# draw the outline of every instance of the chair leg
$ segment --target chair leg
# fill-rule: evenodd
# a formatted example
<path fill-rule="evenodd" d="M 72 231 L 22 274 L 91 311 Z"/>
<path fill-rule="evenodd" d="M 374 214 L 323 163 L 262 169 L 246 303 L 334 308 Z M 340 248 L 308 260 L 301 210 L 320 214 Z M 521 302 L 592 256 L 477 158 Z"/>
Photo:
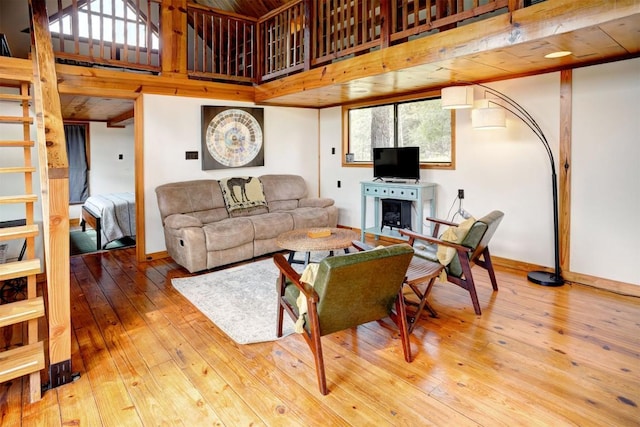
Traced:
<path fill-rule="evenodd" d="M 308 308 L 308 313 L 310 324 L 310 334 L 307 334 L 309 344 L 313 353 L 316 370 L 319 391 L 324 395 L 328 394 L 323 358 L 320 332 L 319 327 L 319 321 L 316 310 L 318 308 L 314 305 Z"/>
<path fill-rule="evenodd" d="M 278 301 L 278 307 L 276 327 L 276 337 L 280 338 L 282 336 L 283 326 L 283 316 L 284 308 L 282 299 L 284 295 L 284 289 L 286 278 L 282 273 L 278 280 L 278 294 L 279 292 Z"/>
<path fill-rule="evenodd" d="M 486 269 L 489 275 L 492 285 L 494 291 L 497 291 L 498 289 L 497 283 L 492 263 L 488 247 L 486 247 L 483 252 L 483 261 L 481 266 Z"/>
<path fill-rule="evenodd" d="M 471 267 L 468 258 L 465 254 L 465 257 L 459 256 L 463 273 L 464 280 L 462 281 L 462 285 L 470 294 L 475 313 L 477 315 L 481 315 L 481 310 L 475 286 L 472 274 L 471 273 Z"/>
<path fill-rule="evenodd" d="M 437 318 L 437 312 L 433 308 L 427 301 L 430 291 L 438 276 L 431 278 L 423 294 L 420 291 L 415 284 L 409 285 L 412 290 L 420 300 L 420 301 L 417 305 L 416 311 L 409 324 L 408 329 L 409 334 L 412 332 L 420 317 L 423 309 L 427 309 L 430 313 L 432 317 Z M 410 304 L 415 306 L 415 303 Z"/>
<path fill-rule="evenodd" d="M 400 290 L 395 305 L 396 312 L 395 319 L 392 318 L 398 327 L 400 331 L 400 335 L 403 347 L 403 351 L 406 362 L 411 362 L 412 358 L 408 326 L 407 319 L 407 315 L 405 306 L 404 301 L 404 296 L 401 288 Z"/>

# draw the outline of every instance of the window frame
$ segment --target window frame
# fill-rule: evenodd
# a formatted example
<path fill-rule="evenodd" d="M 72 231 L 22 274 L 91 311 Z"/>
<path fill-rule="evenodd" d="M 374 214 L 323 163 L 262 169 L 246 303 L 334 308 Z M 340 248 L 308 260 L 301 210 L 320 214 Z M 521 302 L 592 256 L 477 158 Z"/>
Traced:
<path fill-rule="evenodd" d="M 439 90 L 388 98 L 351 103 L 342 105 L 342 128 L 343 132 L 342 141 L 342 158 L 341 162 L 343 167 L 373 167 L 373 161 L 360 161 L 346 162 L 346 155 L 349 151 L 349 114 L 350 110 L 363 108 L 405 103 L 440 98 L 441 94 Z M 455 110 L 451 110 L 451 162 L 420 162 L 420 169 L 432 169 L 455 170 L 456 166 L 456 136 L 455 132 L 456 126 L 455 115 Z M 397 122 L 393 126 L 397 126 Z"/>

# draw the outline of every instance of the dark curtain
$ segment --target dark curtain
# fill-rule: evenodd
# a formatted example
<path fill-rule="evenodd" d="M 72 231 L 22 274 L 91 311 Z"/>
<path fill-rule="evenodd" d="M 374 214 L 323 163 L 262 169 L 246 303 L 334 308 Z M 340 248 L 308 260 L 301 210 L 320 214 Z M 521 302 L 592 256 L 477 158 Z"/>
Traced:
<path fill-rule="evenodd" d="M 88 166 L 86 148 L 86 125 L 64 125 L 66 143 L 66 147 L 68 155 L 69 171 L 69 203 L 81 203 L 85 201 L 89 195 L 88 180 Z"/>

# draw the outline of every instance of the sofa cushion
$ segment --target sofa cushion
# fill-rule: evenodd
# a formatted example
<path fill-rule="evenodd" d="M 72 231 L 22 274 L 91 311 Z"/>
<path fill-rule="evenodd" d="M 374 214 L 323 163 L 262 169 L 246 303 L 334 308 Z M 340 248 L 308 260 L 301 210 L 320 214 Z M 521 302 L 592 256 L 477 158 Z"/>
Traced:
<path fill-rule="evenodd" d="M 191 214 L 197 212 L 204 212 L 195 216 L 205 223 L 221 219 L 221 214 L 228 218 L 221 190 L 217 180 L 198 180 L 196 181 L 188 181 L 165 184 L 156 188 L 156 192 L 159 209 L 161 213 L 163 222 L 168 215 L 177 214 Z M 223 213 L 215 211 L 222 207 Z M 214 210 L 213 214 L 207 211 Z"/>
<path fill-rule="evenodd" d="M 202 222 L 196 217 L 190 215 L 178 214 L 174 214 L 169 216 L 165 220 L 165 227 L 173 229 L 178 229 L 186 227 L 202 227 Z"/>
<path fill-rule="evenodd" d="M 315 227 L 326 227 L 329 221 L 328 214 L 324 209 L 318 208 L 298 208 L 290 212 L 293 218 L 295 229 Z"/>
<path fill-rule="evenodd" d="M 263 175 L 259 178 L 262 183 L 266 201 L 267 201 L 270 212 L 294 209 L 298 207 L 298 200 L 307 197 L 307 187 L 303 177 L 296 175 L 284 175 L 286 174 L 274 175 Z"/>
<path fill-rule="evenodd" d="M 274 238 L 281 234 L 294 228 L 294 221 L 290 213 L 280 212 L 274 212 L 256 216 L 249 217 L 254 227 L 254 236 L 255 240 L 262 240 Z"/>
<path fill-rule="evenodd" d="M 287 211 L 293 210 L 298 207 L 298 200 L 284 200 L 282 201 L 273 201 L 269 202 L 269 212 Z"/>
<path fill-rule="evenodd" d="M 237 209 L 229 212 L 229 216 L 233 218 L 233 217 L 237 217 L 252 216 L 265 214 L 269 212 L 269 209 L 265 206 L 257 206 L 251 208 L 241 209 Z"/>
<path fill-rule="evenodd" d="M 216 208 L 207 210 L 194 212 L 189 214 L 197 218 L 204 224 L 215 222 L 225 219 L 229 217 L 229 215 L 226 208 Z"/>
<path fill-rule="evenodd" d="M 203 228 L 205 234 L 206 244 L 206 250 L 209 251 L 223 250 L 236 247 L 246 243 L 252 242 L 254 238 L 254 231 L 252 222 L 246 218 L 229 218 L 213 223 L 206 224 Z"/>

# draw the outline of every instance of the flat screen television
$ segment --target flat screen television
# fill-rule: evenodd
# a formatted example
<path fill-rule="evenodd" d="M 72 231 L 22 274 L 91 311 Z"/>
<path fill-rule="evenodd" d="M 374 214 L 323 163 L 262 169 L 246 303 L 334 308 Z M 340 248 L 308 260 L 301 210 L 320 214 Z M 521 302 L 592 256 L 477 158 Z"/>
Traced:
<path fill-rule="evenodd" d="M 386 147 L 382 148 L 378 147 L 373 149 L 373 170 L 374 178 L 387 181 L 396 179 L 407 180 L 420 180 L 420 174 L 419 147 Z"/>

